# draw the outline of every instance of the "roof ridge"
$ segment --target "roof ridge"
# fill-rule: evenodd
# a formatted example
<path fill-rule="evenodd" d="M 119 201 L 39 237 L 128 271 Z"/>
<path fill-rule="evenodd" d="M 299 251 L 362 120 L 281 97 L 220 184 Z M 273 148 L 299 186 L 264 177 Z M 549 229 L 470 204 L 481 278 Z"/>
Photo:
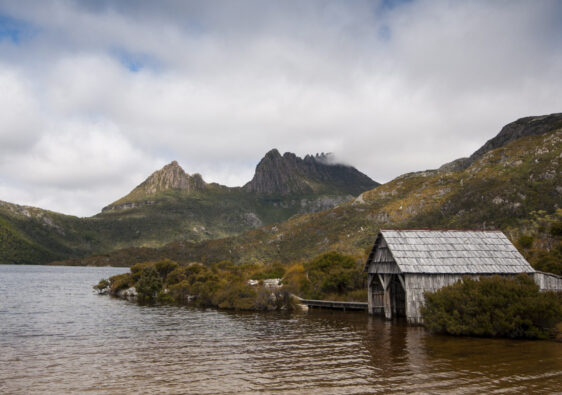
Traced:
<path fill-rule="evenodd" d="M 431 228 L 413 228 L 399 229 L 393 228 L 395 229 L 387 228 L 380 228 L 379 231 L 461 231 L 468 232 L 466 231 L 481 232 L 497 232 L 504 233 L 499 229 L 490 229 L 486 230 L 480 229 L 473 229 L 443 228 L 439 228 L 435 229 Z"/>
<path fill-rule="evenodd" d="M 534 270 L 513 244 L 501 230 L 419 229 L 380 229 L 379 236 L 384 238 L 387 247 L 399 269 L 403 273 L 433 273 L 448 274 L 471 273 L 505 274 L 526 273 L 533 273 Z M 378 247 L 377 242 L 370 255 L 367 264 L 372 260 Z"/>

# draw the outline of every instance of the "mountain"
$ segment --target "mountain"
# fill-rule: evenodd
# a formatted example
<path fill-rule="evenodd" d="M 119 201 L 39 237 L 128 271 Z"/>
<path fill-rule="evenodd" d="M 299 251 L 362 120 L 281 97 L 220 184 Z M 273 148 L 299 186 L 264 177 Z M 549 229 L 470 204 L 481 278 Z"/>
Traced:
<path fill-rule="evenodd" d="M 519 119 L 504 126 L 498 134 L 493 138 L 489 140 L 480 148 L 467 158 L 461 158 L 444 165 L 439 169 L 446 171 L 455 170 L 464 170 L 478 159 L 491 150 L 502 147 L 513 141 L 523 137 L 540 135 L 562 128 L 562 112 L 553 114 L 540 116 L 531 116 Z"/>
<path fill-rule="evenodd" d="M 501 229 L 516 243 L 524 235 L 530 242 L 529 253 L 547 254 L 560 247 L 560 230 L 562 226 L 562 129 L 559 122 L 560 114 L 554 116 L 525 118 L 509 125 L 522 127 L 506 127 L 493 139 L 473 155 L 474 159 L 468 166 L 458 169 L 444 168 L 405 174 L 385 184 L 361 194 L 353 200 L 326 211 L 295 216 L 284 222 L 255 229 L 233 237 L 203 241 L 198 243 L 184 242 L 172 243 L 158 249 L 132 249 L 117 251 L 103 261 L 97 256 L 84 261 L 91 264 L 103 264 L 127 265 L 134 262 L 166 257 L 180 261 L 200 261 L 208 263 L 223 260 L 231 260 L 237 263 L 266 262 L 276 261 L 285 262 L 299 261 L 333 250 L 361 257 L 371 248 L 379 228 L 444 228 Z"/>
<path fill-rule="evenodd" d="M 308 156 L 302 159 L 288 152 L 282 156 L 275 150 L 271 150 L 257 165 L 255 178 L 243 187 L 228 187 L 213 183 L 206 183 L 200 174 L 190 175 L 175 161 L 156 171 L 124 197 L 104 207 L 101 213 L 89 218 L 79 218 L 38 209 L 0 202 L 0 263 L 45 263 L 50 261 L 101 253 L 106 254 L 115 249 L 131 247 L 158 247 L 174 241 L 200 241 L 231 236 L 272 223 L 281 222 L 296 214 L 314 212 L 328 209 L 351 199 L 358 194 L 379 184 L 352 167 L 329 162 L 326 155 Z M 264 188 L 264 180 L 276 180 L 275 188 Z M 277 153 L 272 162 L 268 158 Z"/>
<path fill-rule="evenodd" d="M 148 205 L 156 203 L 152 200 L 147 200 L 143 202 L 143 200 L 170 190 L 175 190 L 182 191 L 189 195 L 204 191 L 209 185 L 203 181 L 201 174 L 195 174 L 191 176 L 184 171 L 175 160 L 170 163 L 159 170 L 153 173 L 142 183 L 131 191 L 129 194 L 115 202 L 103 208 L 102 211 L 119 210 L 133 208 L 143 205 Z"/>
<path fill-rule="evenodd" d="M 327 193 L 343 195 L 355 195 L 379 185 L 367 176 L 352 167 L 334 163 L 331 155 L 322 154 L 314 156 L 307 155 L 303 160 L 292 153 L 285 153 L 282 157 L 278 150 L 274 149 L 267 153 L 257 166 L 253 179 L 242 188 L 247 192 L 262 195 L 279 195 L 283 196 L 292 195 L 322 193 Z"/>
<path fill-rule="evenodd" d="M 327 155 L 306 156 L 304 160 L 289 152 L 282 156 L 274 149 L 267 153 L 257 166 L 253 179 L 243 187 L 228 187 L 213 183 L 206 183 L 199 174 L 189 175 L 174 161 L 155 172 L 127 195 L 106 207 L 94 219 L 103 222 L 117 223 L 120 232 L 114 232 L 113 241 L 121 243 L 117 247 L 127 244 L 134 246 L 155 246 L 178 240 L 198 241 L 231 236 L 265 225 L 283 221 L 296 214 L 325 210 L 349 200 L 358 194 L 379 185 L 352 167 L 328 162 Z"/>

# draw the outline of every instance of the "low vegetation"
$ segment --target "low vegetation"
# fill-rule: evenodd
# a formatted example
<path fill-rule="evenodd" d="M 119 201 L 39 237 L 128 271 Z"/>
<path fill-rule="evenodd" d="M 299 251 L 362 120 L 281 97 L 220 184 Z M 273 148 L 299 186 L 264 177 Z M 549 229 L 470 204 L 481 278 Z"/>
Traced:
<path fill-rule="evenodd" d="M 131 266 L 130 273 L 121 274 L 102 281 L 93 287 L 101 293 L 105 290 L 112 295 L 119 296 L 121 291 L 134 287 L 136 292 L 138 302 L 142 304 L 186 304 L 191 303 L 204 307 L 215 307 L 239 310 L 293 310 L 297 303 L 287 290 L 280 287 L 268 287 L 263 281 L 282 272 L 277 264 L 261 266 L 255 265 L 235 265 L 227 261 L 219 262 L 209 267 L 199 263 L 179 264 L 168 259 L 162 261 L 141 263 Z M 262 279 L 255 285 L 250 285 L 248 279 L 257 278 Z"/>
<path fill-rule="evenodd" d="M 362 262 L 352 257 L 332 252 L 303 263 L 295 263 L 286 267 L 277 262 L 265 265 L 252 264 L 236 265 L 229 261 L 223 261 L 210 265 L 198 263 L 179 264 L 167 259 L 154 262 L 139 263 L 131 266 L 130 272 L 103 279 L 94 288 L 99 292 L 119 296 L 122 292 L 134 286 L 138 302 L 145 304 L 159 303 L 164 304 L 190 304 L 238 310 L 294 310 L 297 302 L 293 295 L 314 299 L 328 299 L 366 301 L 365 276 L 362 272 Z M 270 279 L 282 279 L 281 284 L 277 285 L 266 281 Z"/>
<path fill-rule="evenodd" d="M 558 275 L 562 275 L 562 209 L 558 208 L 554 213 L 550 214 L 542 210 L 536 211 L 531 213 L 530 218 L 523 222 L 523 225 L 518 233 L 519 235 L 516 240 L 516 246 L 535 269 L 540 271 L 553 273 Z"/>
<path fill-rule="evenodd" d="M 283 281 L 286 288 L 306 299 L 335 300 L 357 301 L 366 302 L 367 296 L 366 275 L 363 271 L 363 260 L 334 252 L 330 252 L 303 263 L 295 263 L 289 266 Z"/>
<path fill-rule="evenodd" d="M 425 326 L 432 332 L 460 335 L 519 338 L 534 338 L 543 339 L 556 336 L 556 325 L 562 321 L 562 296 L 553 292 L 539 292 L 539 288 L 529 275 L 520 275 L 514 278 L 509 278 L 497 276 L 484 277 L 479 280 L 468 278 L 432 293 L 426 293 L 425 305 L 422 310 Z"/>

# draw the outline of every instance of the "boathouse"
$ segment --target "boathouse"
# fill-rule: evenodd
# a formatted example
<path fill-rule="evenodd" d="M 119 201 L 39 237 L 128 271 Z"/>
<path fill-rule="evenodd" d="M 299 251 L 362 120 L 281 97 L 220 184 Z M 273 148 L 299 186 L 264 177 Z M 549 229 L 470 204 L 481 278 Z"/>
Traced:
<path fill-rule="evenodd" d="M 553 289 L 561 287 L 562 277 L 536 272 L 501 231 L 431 230 L 380 230 L 365 266 L 365 270 L 368 274 L 368 310 L 370 314 L 384 314 L 387 319 L 397 316 L 405 316 L 409 323 L 418 324 L 422 323 L 421 308 L 424 302 L 424 292 L 437 290 L 444 286 L 453 284 L 464 276 L 479 277 L 483 275 L 516 275 L 522 273 L 532 274 L 539 285 Z"/>

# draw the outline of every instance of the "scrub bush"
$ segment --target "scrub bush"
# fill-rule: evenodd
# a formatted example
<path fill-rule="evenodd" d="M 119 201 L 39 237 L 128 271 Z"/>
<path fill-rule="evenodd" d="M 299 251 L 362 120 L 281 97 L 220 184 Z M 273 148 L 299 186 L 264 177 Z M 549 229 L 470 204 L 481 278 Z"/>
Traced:
<path fill-rule="evenodd" d="M 128 273 L 124 273 L 122 274 L 116 275 L 109 278 L 110 286 L 110 293 L 115 294 L 121 290 L 129 288 L 133 283 L 131 276 L 132 275 Z"/>
<path fill-rule="evenodd" d="M 503 277 L 499 276 L 483 277 L 478 280 L 468 278 L 434 292 L 426 292 L 425 297 L 425 305 L 422 309 L 424 324 L 430 331 L 455 335 L 467 335 L 493 337 L 526 338 L 537 338 L 542 339 L 554 336 L 556 331 L 556 324 L 562 321 L 562 305 L 561 296 L 553 292 L 539 292 L 539 287 L 530 276 L 523 274 L 516 277 Z"/>
<path fill-rule="evenodd" d="M 139 280 L 136 284 L 136 288 L 138 295 L 138 301 L 142 303 L 153 303 L 156 299 L 159 293 L 163 289 L 163 285 L 162 280 L 156 268 L 152 266 L 148 266 L 143 269 L 140 276 Z"/>

